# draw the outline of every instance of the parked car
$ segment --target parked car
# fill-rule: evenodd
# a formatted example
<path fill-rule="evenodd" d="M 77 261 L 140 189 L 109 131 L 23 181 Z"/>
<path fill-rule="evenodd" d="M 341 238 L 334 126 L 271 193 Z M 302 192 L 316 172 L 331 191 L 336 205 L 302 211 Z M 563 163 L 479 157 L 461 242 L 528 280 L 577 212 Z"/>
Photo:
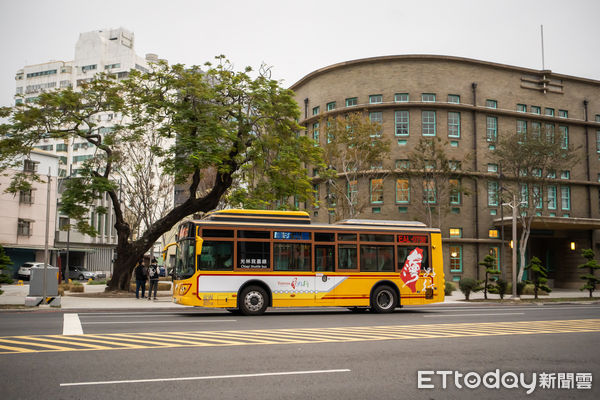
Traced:
<path fill-rule="evenodd" d="M 102 272 L 94 271 L 90 271 L 83 267 L 79 266 L 73 266 L 69 268 L 69 279 L 76 279 L 81 280 L 94 279 L 92 280 L 101 279 L 106 279 L 106 274 Z"/>
<path fill-rule="evenodd" d="M 18 278 L 24 280 L 29 280 L 31 276 L 31 268 L 35 266 L 38 267 L 43 267 L 45 263 L 41 262 L 25 262 L 18 270 Z M 48 267 L 52 267 L 52 266 L 48 264 Z"/>

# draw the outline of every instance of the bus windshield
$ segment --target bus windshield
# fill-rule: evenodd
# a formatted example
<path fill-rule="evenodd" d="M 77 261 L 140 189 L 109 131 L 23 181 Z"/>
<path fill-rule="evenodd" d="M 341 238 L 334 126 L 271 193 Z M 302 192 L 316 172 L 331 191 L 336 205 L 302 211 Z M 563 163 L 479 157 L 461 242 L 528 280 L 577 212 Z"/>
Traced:
<path fill-rule="evenodd" d="M 174 270 L 174 279 L 178 280 L 191 278 L 195 272 L 195 238 L 187 238 L 180 241 L 176 253 L 176 262 Z"/>

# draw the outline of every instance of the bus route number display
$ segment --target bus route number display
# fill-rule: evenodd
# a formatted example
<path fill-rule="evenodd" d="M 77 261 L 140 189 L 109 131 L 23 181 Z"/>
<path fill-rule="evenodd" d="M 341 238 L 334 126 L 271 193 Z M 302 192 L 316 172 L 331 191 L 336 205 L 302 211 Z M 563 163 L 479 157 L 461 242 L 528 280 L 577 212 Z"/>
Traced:
<path fill-rule="evenodd" d="M 310 232 L 288 232 L 276 231 L 274 232 L 273 233 L 273 238 L 279 240 L 310 240 Z"/>
<path fill-rule="evenodd" d="M 425 235 L 398 235 L 398 242 L 401 243 L 422 244 L 427 244 L 428 242 L 428 237 Z"/>

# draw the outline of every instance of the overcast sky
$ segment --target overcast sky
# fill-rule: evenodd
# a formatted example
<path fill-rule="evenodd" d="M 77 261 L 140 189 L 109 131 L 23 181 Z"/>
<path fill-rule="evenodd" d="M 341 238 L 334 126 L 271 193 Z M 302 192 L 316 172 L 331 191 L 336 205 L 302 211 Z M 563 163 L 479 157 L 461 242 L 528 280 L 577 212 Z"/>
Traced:
<path fill-rule="evenodd" d="M 288 87 L 313 70 L 342 61 L 375 56 L 405 54 L 433 54 L 458 56 L 536 69 L 542 69 L 540 25 L 544 24 L 545 68 L 558 73 L 600 80 L 600 0 L 494 0 L 411 1 L 397 0 L 301 0 L 212 0 L 117 0 L 86 1 L 82 0 L 0 0 L 0 105 L 14 104 L 15 72 L 24 66 L 55 60 L 72 61 L 79 32 L 121 27 L 135 32 L 135 49 L 138 54 L 155 53 L 172 63 L 201 64 L 223 53 L 240 69 L 247 65 L 257 67 L 263 62 L 274 67 L 272 76 Z"/>

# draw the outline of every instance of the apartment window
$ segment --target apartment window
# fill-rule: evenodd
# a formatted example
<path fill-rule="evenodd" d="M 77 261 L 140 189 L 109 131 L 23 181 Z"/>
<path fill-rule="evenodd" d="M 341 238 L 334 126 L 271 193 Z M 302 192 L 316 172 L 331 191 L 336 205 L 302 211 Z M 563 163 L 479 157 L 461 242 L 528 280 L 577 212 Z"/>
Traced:
<path fill-rule="evenodd" d="M 541 107 L 537 106 L 531 106 L 531 113 L 536 114 L 541 114 Z"/>
<path fill-rule="evenodd" d="M 555 110 L 552 108 L 545 108 L 545 115 L 547 116 L 554 117 L 555 113 Z"/>
<path fill-rule="evenodd" d="M 565 179 L 566 180 L 570 179 L 570 171 L 566 170 L 562 170 L 564 171 L 561 171 L 561 179 Z"/>
<path fill-rule="evenodd" d="M 399 178 L 401 179 L 396 179 L 396 203 L 410 203 L 410 184 L 409 179 L 403 178 Z"/>
<path fill-rule="evenodd" d="M 313 106 L 312 112 L 313 117 L 314 115 L 318 115 L 320 112 L 320 107 L 318 106 L 314 107 Z"/>
<path fill-rule="evenodd" d="M 460 104 L 460 97 L 459 95 L 449 94 L 448 97 L 448 103 Z"/>
<path fill-rule="evenodd" d="M 448 137 L 453 138 L 460 138 L 460 113 L 458 112 L 448 112 Z"/>
<path fill-rule="evenodd" d="M 319 144 L 320 140 L 319 135 L 319 123 L 314 123 L 313 126 L 313 140 L 317 143 L 315 144 Z"/>
<path fill-rule="evenodd" d="M 19 203 L 22 204 L 32 204 L 33 202 L 33 192 L 30 188 L 29 190 L 20 190 L 19 195 Z"/>
<path fill-rule="evenodd" d="M 395 122 L 396 136 L 409 136 L 409 111 L 401 110 L 403 111 L 395 111 Z"/>
<path fill-rule="evenodd" d="M 23 170 L 27 172 L 35 172 L 39 163 L 31 160 L 26 159 L 25 161 L 24 159 L 24 165 Z"/>
<path fill-rule="evenodd" d="M 520 139 L 522 143 L 526 140 L 527 128 L 527 121 L 521 120 L 517 120 L 516 123 L 516 131 Z"/>
<path fill-rule="evenodd" d="M 345 103 L 346 107 L 350 107 L 355 106 L 358 104 L 357 101 L 357 97 L 352 97 L 354 98 L 347 98 L 345 101 Z"/>
<path fill-rule="evenodd" d="M 488 184 L 488 206 L 492 206 L 493 207 L 498 206 L 499 201 L 498 198 L 498 192 L 499 186 L 498 182 L 493 181 L 489 181 Z"/>
<path fill-rule="evenodd" d="M 422 136 L 436 136 L 436 111 L 422 111 Z"/>
<path fill-rule="evenodd" d="M 531 128 L 532 138 L 535 140 L 539 140 L 541 136 L 541 123 L 537 122 L 531 122 Z"/>
<path fill-rule="evenodd" d="M 453 246 L 449 246 L 450 260 L 450 271 L 453 272 L 462 272 L 462 246 L 460 245 L 457 245 Z"/>
<path fill-rule="evenodd" d="M 382 112 L 370 112 L 369 115 L 370 121 L 373 123 L 377 123 L 381 125 L 383 123 Z M 381 128 L 380 129 L 375 135 L 370 135 L 373 137 L 377 137 L 381 136 L 382 131 Z"/>
<path fill-rule="evenodd" d="M 120 68 L 120 63 L 115 63 L 117 64 L 108 64 L 104 66 L 104 68 L 105 70 L 112 69 Z"/>
<path fill-rule="evenodd" d="M 85 72 L 95 70 L 97 69 L 97 65 L 95 64 L 91 65 L 89 65 L 83 66 L 81 68 L 82 72 Z"/>
<path fill-rule="evenodd" d="M 527 106 L 524 104 L 517 104 L 517 108 L 516 106 L 518 112 L 526 112 L 527 110 Z"/>
<path fill-rule="evenodd" d="M 486 107 L 488 108 L 492 108 L 496 109 L 497 107 L 497 101 L 495 100 L 487 99 L 486 102 Z"/>
<path fill-rule="evenodd" d="M 409 94 L 407 93 L 396 93 L 394 97 L 394 101 L 397 102 L 408 102 L 409 100 Z"/>
<path fill-rule="evenodd" d="M 326 107 L 327 111 L 331 111 L 335 109 L 336 107 L 336 102 L 330 102 L 326 104 Z"/>
<path fill-rule="evenodd" d="M 29 220 L 22 219 L 18 219 L 18 228 L 17 235 L 20 236 L 31 236 L 32 234 L 32 228 L 33 222 Z"/>
<path fill-rule="evenodd" d="M 462 237 L 462 228 L 449 228 L 449 236 L 452 237 L 458 238 Z"/>
<path fill-rule="evenodd" d="M 435 182 L 432 180 L 424 180 L 423 183 L 423 203 L 428 204 L 435 204 L 437 201 L 437 193 L 435 185 Z"/>
<path fill-rule="evenodd" d="M 569 138 L 568 127 L 566 126 L 559 126 L 559 131 L 561 143 L 561 148 L 564 149 L 568 149 L 569 145 Z"/>
<path fill-rule="evenodd" d="M 554 124 L 548 123 L 546 123 L 545 126 L 545 130 L 546 138 L 547 142 L 552 143 L 556 142 L 555 141 L 555 128 Z"/>
<path fill-rule="evenodd" d="M 370 197 L 371 203 L 383 203 L 383 179 L 381 178 L 373 178 L 375 179 L 370 179 Z"/>
<path fill-rule="evenodd" d="M 497 122 L 497 117 L 493 117 L 489 116 L 486 119 L 486 133 L 487 141 L 490 142 L 496 142 L 497 140 L 497 131 L 498 127 Z"/>
<path fill-rule="evenodd" d="M 571 208 L 571 204 L 570 187 L 566 186 L 561 186 L 561 209 L 564 210 L 570 210 Z"/>
<path fill-rule="evenodd" d="M 348 198 L 352 205 L 353 204 L 357 204 L 358 198 L 358 187 L 357 180 L 352 180 L 347 182 L 347 194 Z"/>
<path fill-rule="evenodd" d="M 597 114 L 595 117 L 595 121 L 598 122 L 600 122 L 600 114 Z"/>
<path fill-rule="evenodd" d="M 410 161 L 407 159 L 399 159 L 401 160 L 396 160 L 395 164 L 395 168 L 397 169 L 404 170 L 408 170 L 410 167 Z"/>
<path fill-rule="evenodd" d="M 555 210 L 557 207 L 557 187 L 555 186 L 548 186 L 547 191 L 548 209 L 551 210 Z"/>
<path fill-rule="evenodd" d="M 423 93 L 422 96 L 422 102 L 435 102 L 436 100 L 436 95 L 431 93 Z"/>
<path fill-rule="evenodd" d="M 568 118 L 568 111 L 566 110 L 558 110 L 558 116 L 561 118 Z"/>
<path fill-rule="evenodd" d="M 460 179 L 449 179 L 450 192 L 449 196 L 450 204 L 453 205 L 460 205 L 461 203 L 460 183 Z"/>
<path fill-rule="evenodd" d="M 520 187 L 520 202 L 523 203 L 523 207 L 527 208 L 529 205 L 529 189 L 527 184 L 521 184 Z"/>
<path fill-rule="evenodd" d="M 375 95 L 370 95 L 369 98 L 369 103 L 372 104 L 376 104 L 381 103 L 383 102 L 381 94 L 377 94 Z"/>
<path fill-rule="evenodd" d="M 67 150 L 67 145 L 63 143 L 60 143 L 56 144 L 56 151 L 59 152 L 66 152 Z"/>
<path fill-rule="evenodd" d="M 498 171 L 498 164 L 492 163 L 488 163 L 487 166 L 487 171 L 493 173 L 497 173 Z"/>
<path fill-rule="evenodd" d="M 536 209 L 542 209 L 543 207 L 543 198 L 540 185 L 535 184 L 537 185 L 532 185 L 532 199 L 534 203 Z"/>

